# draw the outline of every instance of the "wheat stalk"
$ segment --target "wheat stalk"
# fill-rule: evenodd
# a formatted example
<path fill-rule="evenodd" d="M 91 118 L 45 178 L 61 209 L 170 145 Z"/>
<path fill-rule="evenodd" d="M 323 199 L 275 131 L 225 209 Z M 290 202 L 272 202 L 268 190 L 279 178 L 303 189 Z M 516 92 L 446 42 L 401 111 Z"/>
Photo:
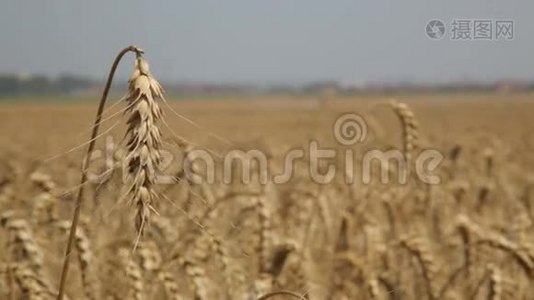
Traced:
<path fill-rule="evenodd" d="M 136 228 L 138 232 L 138 237 L 143 234 L 145 226 L 148 222 L 151 211 L 155 211 L 154 206 L 154 201 L 157 196 L 154 187 L 156 180 L 156 171 L 160 163 L 161 133 L 156 125 L 162 114 L 156 100 L 163 100 L 163 93 L 161 87 L 151 73 L 147 62 L 138 52 L 134 70 L 129 82 L 129 93 L 127 97 L 128 105 L 127 113 L 129 113 L 127 136 L 127 152 L 124 162 L 124 172 L 131 197 L 131 203 L 137 207 L 136 220 Z"/>
<path fill-rule="evenodd" d="M 129 279 L 130 287 L 132 291 L 132 295 L 131 299 L 136 300 L 141 300 L 145 299 L 144 294 L 144 287 L 143 274 L 141 269 L 132 256 L 130 251 L 122 247 L 119 251 L 119 257 L 121 260 L 125 270 L 126 277 Z"/>
<path fill-rule="evenodd" d="M 112 82 L 114 75 L 120 61 L 125 54 L 129 52 L 142 53 L 143 51 L 137 47 L 133 46 L 126 47 L 118 54 L 113 63 L 99 104 L 90 140 L 85 158 L 82 165 L 80 184 L 73 213 L 72 221 L 61 273 L 57 300 L 62 300 L 64 296 L 67 278 L 70 265 L 70 259 L 73 246 L 75 241 L 75 237 L 80 216 L 83 201 L 84 189 L 88 174 L 87 173 L 90 163 L 90 156 L 94 149 L 97 136 L 102 117 L 103 112 L 107 98 Z"/>
<path fill-rule="evenodd" d="M 75 244 L 78 256 L 78 259 L 80 266 L 82 282 L 86 299 L 93 300 L 99 299 L 97 298 L 98 293 L 96 290 L 96 282 L 92 277 L 93 258 L 93 254 L 91 250 L 91 243 L 83 226 L 79 226 L 77 230 L 75 237 Z M 68 230 L 71 226 L 70 222 L 65 221 L 58 224 L 59 228 L 68 232 Z"/>
<path fill-rule="evenodd" d="M 423 272 L 423 276 L 425 280 L 427 287 L 428 295 L 430 299 L 436 299 L 438 290 L 436 284 L 437 275 L 439 274 L 439 267 L 435 260 L 435 258 L 426 240 L 420 237 L 407 237 L 401 239 L 401 244 L 407 248 L 411 252 L 415 255 L 419 262 L 421 266 Z"/>
<path fill-rule="evenodd" d="M 20 264 L 11 266 L 14 276 L 16 282 L 22 292 L 21 299 L 28 299 L 43 300 L 50 299 L 55 296 L 53 292 L 51 292 L 50 286 L 47 282 L 43 280 L 42 276 L 37 275 L 32 269 L 23 264 Z"/>
<path fill-rule="evenodd" d="M 527 273 L 532 271 L 534 268 L 534 259 L 529 254 L 529 249 L 517 244 L 503 236 L 494 232 L 487 230 L 485 230 L 465 216 L 460 216 L 458 219 L 458 227 L 467 230 L 477 236 L 479 244 L 487 244 L 492 247 L 503 250 L 511 254 L 525 270 Z"/>
<path fill-rule="evenodd" d="M 205 282 L 206 280 L 206 272 L 204 268 L 200 267 L 200 265 L 193 260 L 189 259 L 184 259 L 180 258 L 180 264 L 184 269 L 188 278 L 192 283 L 193 287 L 194 299 L 197 300 L 201 300 L 208 299 L 208 288 Z"/>
<path fill-rule="evenodd" d="M 272 212 L 270 207 L 271 203 L 268 202 L 268 198 L 264 195 L 261 195 L 256 198 L 256 203 L 258 214 L 259 231 L 258 234 L 259 240 L 257 252 L 259 253 L 259 267 L 258 269 L 260 273 L 266 272 L 267 266 L 267 262 L 271 246 L 271 229 L 272 231 L 270 217 Z"/>
<path fill-rule="evenodd" d="M 144 273 L 153 272 L 159 270 L 161 267 L 162 259 L 160 254 L 157 248 L 158 246 L 152 241 L 148 240 L 143 242 L 139 244 L 139 247 L 137 253 L 140 259 L 140 265 Z"/>
<path fill-rule="evenodd" d="M 403 150 L 406 160 L 406 162 L 410 162 L 416 150 L 418 145 L 417 141 L 419 136 L 419 126 L 414 114 L 410 107 L 404 103 L 401 103 L 395 100 L 391 100 L 389 104 L 401 122 L 402 126 L 403 138 Z"/>
<path fill-rule="evenodd" d="M 502 280 L 503 282 L 502 274 L 500 270 L 496 265 L 490 264 L 488 267 L 489 272 L 490 284 L 490 291 L 489 295 L 488 300 L 498 300 L 502 299 L 503 291 Z"/>
<path fill-rule="evenodd" d="M 43 269 L 44 255 L 34 238 L 32 231 L 29 225 L 25 220 L 16 218 L 12 211 L 7 211 L 0 216 L 0 224 L 6 228 L 11 235 L 15 253 L 15 260 L 19 262 L 28 262 L 31 268 L 38 271 Z"/>
<path fill-rule="evenodd" d="M 177 284 L 176 284 L 174 276 L 169 272 L 160 272 L 158 278 L 162 283 L 165 291 L 166 299 L 169 300 L 181 300 L 184 298 L 180 295 L 180 291 Z"/>

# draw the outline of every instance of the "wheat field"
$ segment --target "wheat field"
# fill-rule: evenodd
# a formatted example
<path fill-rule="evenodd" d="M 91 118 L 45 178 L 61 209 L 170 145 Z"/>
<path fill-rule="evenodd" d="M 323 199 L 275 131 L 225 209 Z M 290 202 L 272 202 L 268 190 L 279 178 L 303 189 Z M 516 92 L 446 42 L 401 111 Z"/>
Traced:
<path fill-rule="evenodd" d="M 321 102 L 321 96 L 241 96 L 225 100 L 169 101 L 162 107 L 165 122 L 160 124 L 162 147 L 171 159 L 160 172 L 170 181 L 154 186 L 160 196 L 151 205 L 150 222 L 140 227 L 135 204 L 128 201 L 122 171 L 127 129 L 124 104 L 109 104 L 98 140 L 85 195 L 66 288 L 67 299 L 247 299 L 534 299 L 534 123 L 532 119 L 534 93 L 480 94 L 396 94 L 394 98 L 408 107 L 417 125 L 409 127 L 388 104 L 389 96 L 337 96 Z M 80 177 L 80 170 L 96 106 L 94 102 L 70 103 L 5 102 L 0 107 L 0 299 L 55 299 Z M 237 181 L 196 184 L 184 177 L 182 168 L 186 151 L 203 148 L 213 155 L 218 166 L 223 155 L 234 149 L 263 151 L 269 155 L 269 169 L 279 170 L 289 149 L 307 149 L 310 139 L 341 154 L 352 148 L 356 158 L 353 165 L 360 165 L 363 153 L 370 150 L 402 149 L 415 135 L 417 147 L 408 149 L 415 154 L 424 149 L 437 149 L 445 158 L 436 170 L 442 182 L 428 185 L 411 176 L 405 184 L 381 183 L 376 172 L 368 185 L 358 178 L 348 185 L 340 175 L 324 185 L 311 180 L 305 159 L 296 165 L 292 178 L 283 184 L 260 184 L 256 172 L 249 184 Z M 340 145 L 333 135 L 333 125 L 340 114 L 355 112 L 366 119 L 369 129 L 365 142 L 350 146 Z M 328 162 L 339 167 L 339 157 Z"/>

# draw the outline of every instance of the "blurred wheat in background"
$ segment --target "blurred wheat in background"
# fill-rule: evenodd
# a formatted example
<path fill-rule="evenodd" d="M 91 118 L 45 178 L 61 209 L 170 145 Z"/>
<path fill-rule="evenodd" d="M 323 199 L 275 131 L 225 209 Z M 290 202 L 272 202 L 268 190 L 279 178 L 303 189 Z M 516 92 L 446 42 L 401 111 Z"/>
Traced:
<path fill-rule="evenodd" d="M 92 159 L 91 172 L 100 175 L 83 184 L 88 190 L 74 242 L 72 269 L 67 279 L 66 294 L 69 299 L 487 299 L 529 299 L 534 295 L 533 188 L 533 129 L 529 114 L 533 104 L 525 101 L 530 95 L 512 95 L 504 102 L 496 96 L 458 95 L 464 104 L 447 101 L 440 95 L 417 95 L 388 103 L 385 99 L 345 98 L 331 99 L 326 106 L 317 107 L 309 101 L 287 99 L 264 102 L 229 101 L 216 103 L 171 103 L 164 107 L 168 114 L 159 129 L 154 126 L 162 114 L 156 100 L 163 100 L 160 86 L 152 78 L 145 61 L 138 56 L 124 106 L 112 104 L 104 114 L 102 134 L 97 143 L 97 149 L 106 149 L 104 135 L 120 141 L 126 131 L 125 143 L 118 143 L 106 160 Z M 61 263 L 75 197 L 82 151 L 64 151 L 73 136 L 87 128 L 94 107 L 90 105 L 51 105 L 44 107 L 6 106 L 0 113 L 5 125 L 0 129 L 2 140 L 0 167 L 0 299 L 55 299 Z M 183 168 L 188 152 L 203 148 L 214 154 L 216 164 L 221 166 L 220 156 L 236 147 L 243 150 L 257 149 L 270 154 L 269 169 L 283 167 L 286 151 L 306 145 L 311 138 L 341 153 L 351 147 L 356 150 L 354 166 L 358 167 L 366 150 L 400 148 L 408 159 L 414 159 L 422 149 L 435 148 L 446 156 L 437 171 L 442 183 L 430 186 L 411 174 L 406 184 L 380 183 L 380 172 L 375 172 L 369 185 L 358 179 L 348 185 L 340 176 L 325 185 L 313 182 L 305 159 L 295 165 L 294 176 L 285 184 L 261 183 L 258 165 L 253 165 L 252 181 L 246 184 L 237 180 L 230 182 L 196 183 L 186 176 Z M 367 142 L 348 147 L 338 144 L 332 137 L 332 125 L 342 112 L 355 111 L 369 121 Z M 233 146 L 223 145 L 207 131 L 177 116 L 178 112 L 209 128 L 217 128 L 217 135 L 232 140 Z M 169 152 L 175 160 L 164 169 L 156 167 L 162 160 L 159 148 Z M 14 128 L 30 124 L 35 131 L 19 136 Z M 125 209 L 125 196 L 132 198 L 138 212 Z M 172 178 L 164 184 L 156 184 L 156 177 L 164 175 Z M 57 118 L 66 126 L 49 130 Z M 194 171 L 203 176 L 203 166 L 194 166 Z M 21 109 L 27 110 L 26 117 L 18 117 Z M 63 153 L 52 161 L 42 159 Z M 329 162 L 340 167 L 339 158 Z M 155 202 L 151 195 L 162 195 Z M 472 114 L 481 109 L 485 114 Z"/>

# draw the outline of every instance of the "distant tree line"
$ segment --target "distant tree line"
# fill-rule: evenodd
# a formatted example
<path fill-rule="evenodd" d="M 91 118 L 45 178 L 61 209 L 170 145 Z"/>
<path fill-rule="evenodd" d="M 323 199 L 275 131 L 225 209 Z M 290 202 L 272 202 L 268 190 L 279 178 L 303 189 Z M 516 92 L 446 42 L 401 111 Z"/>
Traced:
<path fill-rule="evenodd" d="M 460 82 L 437 85 L 420 85 L 408 82 L 403 82 L 391 84 L 383 83 L 366 84 L 357 86 L 333 81 L 326 81 L 322 82 L 313 82 L 299 86 L 287 85 L 274 85 L 267 87 L 261 87 L 251 84 L 242 84 L 236 83 L 218 84 L 198 82 L 183 83 L 177 82 L 164 82 L 165 89 L 168 95 L 181 96 L 207 95 L 266 94 L 282 93 L 323 95 L 325 97 L 334 97 L 341 94 L 376 93 L 417 92 L 448 92 L 483 91 L 516 92 L 521 91 L 534 90 L 534 82 L 504 81 L 487 83 L 473 82 Z M 74 75 L 64 75 L 54 78 L 39 75 L 25 76 L 10 74 L 4 75 L 0 74 L 0 97 L 11 96 L 58 95 L 86 95 L 99 93 L 103 83 L 88 78 Z M 126 82 L 114 84 L 113 90 L 125 90 Z"/>
<path fill-rule="evenodd" d="M 48 77 L 39 75 L 31 76 L 5 75 L 0 75 L 0 95 L 14 96 L 18 95 L 59 94 L 64 94 L 73 93 L 89 89 L 95 85 L 95 82 L 78 76 L 70 75 L 63 75 L 53 79 Z"/>

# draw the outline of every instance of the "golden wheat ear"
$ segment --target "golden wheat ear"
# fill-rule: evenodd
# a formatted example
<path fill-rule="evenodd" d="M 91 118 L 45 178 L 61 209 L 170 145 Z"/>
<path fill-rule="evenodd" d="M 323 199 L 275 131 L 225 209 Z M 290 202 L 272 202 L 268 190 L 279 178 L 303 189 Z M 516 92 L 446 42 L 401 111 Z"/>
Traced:
<path fill-rule="evenodd" d="M 392 100 L 388 103 L 398 117 L 401 122 L 402 126 L 403 138 L 403 151 L 407 162 L 409 162 L 413 157 L 418 147 L 419 129 L 419 125 L 415 117 L 415 115 L 408 105 L 404 103 L 399 102 L 395 100 Z"/>
<path fill-rule="evenodd" d="M 136 59 L 134 71 L 129 81 L 129 93 L 127 99 L 129 117 L 127 123 L 127 152 L 124 162 L 124 174 L 131 198 L 130 203 L 136 206 L 136 228 L 138 232 L 138 236 L 142 235 L 145 227 L 148 222 L 151 211 L 155 211 L 154 206 L 154 200 L 158 197 L 153 187 L 156 183 L 156 173 L 161 161 L 160 149 L 162 144 L 160 131 L 157 124 L 163 114 L 157 102 L 163 100 L 163 93 L 160 85 L 151 74 L 148 63 L 139 53 Z"/>

